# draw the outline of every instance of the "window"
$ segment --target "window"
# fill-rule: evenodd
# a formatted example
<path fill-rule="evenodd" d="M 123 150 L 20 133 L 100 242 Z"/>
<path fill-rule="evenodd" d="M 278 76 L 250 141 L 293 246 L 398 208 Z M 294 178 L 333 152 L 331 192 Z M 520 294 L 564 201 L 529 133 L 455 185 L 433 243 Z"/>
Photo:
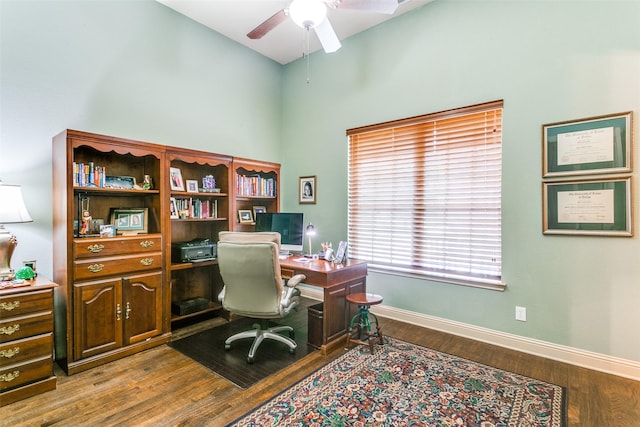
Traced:
<path fill-rule="evenodd" d="M 367 260 L 373 270 L 402 274 L 425 276 L 432 279 L 499 289 L 505 288 L 501 283 L 501 182 L 502 100 L 489 103 L 347 130 L 349 145 L 349 181 L 348 236 L 351 257 Z"/>

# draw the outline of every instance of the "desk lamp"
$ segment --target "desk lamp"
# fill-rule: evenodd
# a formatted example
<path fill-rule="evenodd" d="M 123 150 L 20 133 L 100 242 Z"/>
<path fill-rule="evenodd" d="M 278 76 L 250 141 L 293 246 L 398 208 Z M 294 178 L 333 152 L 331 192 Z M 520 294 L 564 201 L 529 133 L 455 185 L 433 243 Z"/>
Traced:
<path fill-rule="evenodd" d="M 309 223 L 306 228 L 306 235 L 308 236 L 309 242 L 309 252 L 308 256 L 311 257 L 312 255 L 312 238 L 316 233 L 315 228 L 313 224 Z"/>
<path fill-rule="evenodd" d="M 16 237 L 4 228 L 4 224 L 29 222 L 33 221 L 26 208 L 22 195 L 20 186 L 4 184 L 0 180 L 0 280 L 11 280 L 15 274 L 11 268 L 11 257 L 17 244 Z"/>

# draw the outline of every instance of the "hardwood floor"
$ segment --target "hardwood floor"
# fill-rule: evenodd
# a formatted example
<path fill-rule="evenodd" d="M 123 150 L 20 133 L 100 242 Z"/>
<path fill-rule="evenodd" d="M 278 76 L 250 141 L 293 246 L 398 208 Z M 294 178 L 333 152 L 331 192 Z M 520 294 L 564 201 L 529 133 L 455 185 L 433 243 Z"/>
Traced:
<path fill-rule="evenodd" d="M 69 377 L 60 372 L 56 390 L 0 408 L 0 426 L 221 426 L 237 418 L 341 354 L 341 349 L 325 357 L 316 351 L 278 373 L 245 390 L 239 388 L 166 345 Z M 592 427 L 640 427 L 640 382 L 589 370 L 395 321 L 381 318 L 383 334 L 566 387 L 569 426 Z"/>

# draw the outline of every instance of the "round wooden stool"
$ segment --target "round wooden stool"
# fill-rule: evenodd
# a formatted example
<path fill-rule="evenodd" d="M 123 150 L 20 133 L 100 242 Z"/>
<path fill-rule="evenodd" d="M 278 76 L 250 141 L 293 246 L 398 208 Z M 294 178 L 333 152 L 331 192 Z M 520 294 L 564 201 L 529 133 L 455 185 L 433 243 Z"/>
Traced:
<path fill-rule="evenodd" d="M 377 317 L 369 311 L 370 306 L 380 304 L 383 300 L 382 296 L 369 293 L 354 293 L 346 296 L 346 300 L 351 303 L 359 305 L 359 312 L 351 318 L 347 336 L 347 349 L 352 341 L 362 344 L 368 344 L 372 355 L 374 352 L 374 345 L 375 341 L 382 345 L 383 343 L 383 338 Z M 357 337 L 355 340 L 352 337 L 355 328 Z M 376 328 L 375 332 L 372 332 L 372 324 L 375 324 Z"/>

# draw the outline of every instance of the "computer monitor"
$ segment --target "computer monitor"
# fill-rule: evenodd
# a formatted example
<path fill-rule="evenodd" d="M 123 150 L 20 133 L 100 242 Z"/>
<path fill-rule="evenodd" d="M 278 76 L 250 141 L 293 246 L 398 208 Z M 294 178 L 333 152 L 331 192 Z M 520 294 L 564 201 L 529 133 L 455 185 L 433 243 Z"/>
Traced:
<path fill-rule="evenodd" d="M 281 252 L 303 252 L 303 246 L 304 231 L 303 220 L 303 213 L 270 213 L 257 213 L 255 220 L 255 230 L 258 232 L 279 232 L 281 236 Z"/>

